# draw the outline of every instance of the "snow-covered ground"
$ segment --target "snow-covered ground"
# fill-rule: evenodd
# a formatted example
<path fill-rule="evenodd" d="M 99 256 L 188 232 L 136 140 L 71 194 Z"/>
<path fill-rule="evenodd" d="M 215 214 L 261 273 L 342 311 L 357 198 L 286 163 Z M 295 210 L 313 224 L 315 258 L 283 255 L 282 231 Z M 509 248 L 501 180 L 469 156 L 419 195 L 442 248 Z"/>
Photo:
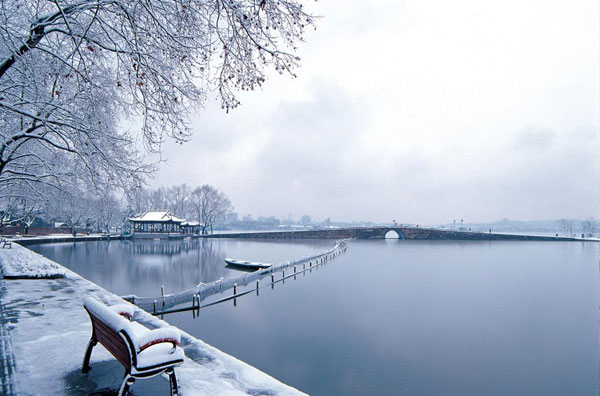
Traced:
<path fill-rule="evenodd" d="M 0 264 L 4 278 L 60 278 L 64 277 L 66 273 L 65 268 L 54 262 L 15 243 L 12 243 L 10 248 L 2 248 L 0 256 Z"/>
<path fill-rule="evenodd" d="M 13 249 L 0 249 L 0 264 L 19 276 L 17 268 L 22 268 L 24 274 L 48 274 L 60 270 L 65 278 L 53 279 L 7 279 L 0 281 L 1 315 L 1 334 L 8 335 L 8 339 L 3 339 L 1 352 L 4 369 L 0 375 L 2 394 L 25 395 L 91 395 L 112 394 L 118 389 L 123 377 L 123 368 L 100 344 L 94 348 L 91 361 L 92 371 L 88 374 L 81 374 L 82 359 L 91 333 L 91 325 L 82 305 L 85 296 L 92 295 L 109 304 L 126 303 L 119 297 L 63 267 L 17 245 L 13 245 Z M 253 367 L 181 331 L 182 337 L 181 343 L 186 355 L 184 364 L 176 369 L 181 395 L 249 395 L 294 396 L 305 394 L 282 383 Z M 160 376 L 152 379 L 136 381 L 131 390 L 134 395 L 167 395 L 169 391 L 168 381 Z M 150 328 L 166 327 L 167 323 L 134 306 L 134 319 Z M 12 264 L 13 259 L 25 264 L 18 266 Z"/>

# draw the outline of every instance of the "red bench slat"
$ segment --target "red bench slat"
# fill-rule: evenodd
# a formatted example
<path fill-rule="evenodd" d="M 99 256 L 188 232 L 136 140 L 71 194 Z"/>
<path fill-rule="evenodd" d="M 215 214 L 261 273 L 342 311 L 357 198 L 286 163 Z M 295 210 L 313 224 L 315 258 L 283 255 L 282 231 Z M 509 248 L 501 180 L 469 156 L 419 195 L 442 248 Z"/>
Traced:
<path fill-rule="evenodd" d="M 91 315 L 93 318 L 93 325 L 96 339 L 124 366 L 128 369 L 130 368 L 130 362 L 129 351 L 127 346 L 119 334 L 107 326 L 95 316 Z"/>

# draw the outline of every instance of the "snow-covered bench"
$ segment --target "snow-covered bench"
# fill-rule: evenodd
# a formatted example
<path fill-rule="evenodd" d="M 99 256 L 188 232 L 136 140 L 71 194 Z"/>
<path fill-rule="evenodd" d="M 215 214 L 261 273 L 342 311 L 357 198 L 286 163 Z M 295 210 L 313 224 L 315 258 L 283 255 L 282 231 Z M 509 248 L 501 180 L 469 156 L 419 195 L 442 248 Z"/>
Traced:
<path fill-rule="evenodd" d="M 84 306 L 90 317 L 92 324 L 92 335 L 85 354 L 82 369 L 85 374 L 91 369 L 89 363 L 93 347 L 99 342 L 125 367 L 125 377 L 121 385 L 118 395 L 122 396 L 126 395 L 131 385 L 139 378 L 148 378 L 165 372 L 169 377 L 172 396 L 177 396 L 177 383 L 174 368 L 182 364 L 184 356 L 183 350 L 178 345 L 180 341 L 180 333 L 175 327 L 169 327 L 150 330 L 138 323 L 130 320 L 135 310 L 130 304 L 120 304 L 109 306 L 92 297 L 85 297 Z"/>

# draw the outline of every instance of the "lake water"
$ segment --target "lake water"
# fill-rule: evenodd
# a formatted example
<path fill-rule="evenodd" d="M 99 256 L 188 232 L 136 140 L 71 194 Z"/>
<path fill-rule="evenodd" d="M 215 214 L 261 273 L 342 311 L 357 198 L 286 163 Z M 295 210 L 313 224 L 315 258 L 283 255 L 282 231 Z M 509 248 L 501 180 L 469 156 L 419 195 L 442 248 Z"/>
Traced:
<path fill-rule="evenodd" d="M 314 270 L 269 287 L 237 299 L 236 307 L 231 301 L 202 309 L 197 319 L 189 312 L 166 315 L 167 321 L 291 385 L 313 395 L 597 395 L 599 388 L 599 283 L 598 242 L 503 242 L 360 240 L 350 242 L 346 253 Z M 333 241 L 309 241 L 261 242 L 233 240 L 196 241 L 121 241 L 36 245 L 32 249 L 64 265 L 117 294 L 159 295 L 161 283 L 170 293 L 224 277 L 238 276 L 239 272 L 223 267 L 225 257 L 277 262 L 310 254 L 333 246 Z"/>

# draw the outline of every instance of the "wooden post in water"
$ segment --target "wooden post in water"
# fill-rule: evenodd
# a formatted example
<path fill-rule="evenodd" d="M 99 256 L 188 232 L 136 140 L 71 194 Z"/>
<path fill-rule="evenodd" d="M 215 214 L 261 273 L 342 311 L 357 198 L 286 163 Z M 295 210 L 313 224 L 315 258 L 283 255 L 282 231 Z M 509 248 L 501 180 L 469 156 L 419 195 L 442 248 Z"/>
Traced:
<path fill-rule="evenodd" d="M 195 318 L 195 311 L 196 313 L 195 306 L 195 302 L 196 300 L 195 295 L 196 294 L 192 295 L 192 310 L 193 318 Z"/>
<path fill-rule="evenodd" d="M 161 289 L 162 303 L 163 310 L 164 310 L 165 304 L 165 300 L 164 285 L 161 285 Z"/>
<path fill-rule="evenodd" d="M 234 283 L 233 288 L 233 295 L 236 296 L 237 294 L 237 283 Z M 237 304 L 236 300 L 238 299 L 234 298 L 233 300 L 233 304 L 235 308 Z"/>

